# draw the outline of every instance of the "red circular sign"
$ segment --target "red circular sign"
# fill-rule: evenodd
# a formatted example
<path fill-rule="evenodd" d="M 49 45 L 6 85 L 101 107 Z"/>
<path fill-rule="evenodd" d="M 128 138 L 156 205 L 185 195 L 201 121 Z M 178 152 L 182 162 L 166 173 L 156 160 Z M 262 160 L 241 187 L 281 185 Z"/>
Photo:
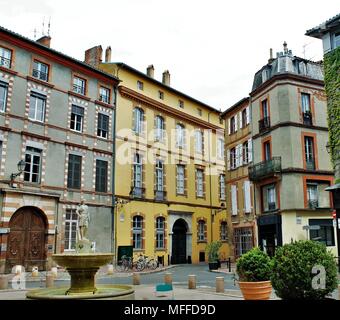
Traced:
<path fill-rule="evenodd" d="M 334 219 L 336 219 L 336 211 L 335 209 L 332 213 L 333 220 Z"/>

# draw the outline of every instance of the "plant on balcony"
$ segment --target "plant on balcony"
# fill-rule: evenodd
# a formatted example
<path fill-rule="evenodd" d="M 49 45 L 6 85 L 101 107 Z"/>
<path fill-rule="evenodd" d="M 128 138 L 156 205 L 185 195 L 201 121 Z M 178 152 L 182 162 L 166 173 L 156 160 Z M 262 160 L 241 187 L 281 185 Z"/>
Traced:
<path fill-rule="evenodd" d="M 245 300 L 268 300 L 271 294 L 272 288 L 270 280 L 272 271 L 272 263 L 270 257 L 266 253 L 262 251 L 258 248 L 254 248 L 249 251 L 241 256 L 237 261 L 236 266 L 236 271 L 238 275 L 239 279 L 239 285 Z"/>
<path fill-rule="evenodd" d="M 305 241 L 301 241 L 303 240 L 287 244 L 277 249 L 273 261 L 273 271 L 271 279 L 273 287 L 277 295 L 283 299 L 323 299 L 334 290 L 337 288 L 337 266 L 333 255 L 327 250 L 325 245 L 311 240 Z M 322 280 L 323 275 L 325 275 L 325 281 Z M 322 271 L 323 267 L 325 272 Z"/>
<path fill-rule="evenodd" d="M 218 269 L 220 265 L 219 256 L 219 251 L 222 245 L 222 242 L 220 241 L 213 241 L 207 245 L 206 248 L 206 252 L 208 256 L 209 268 L 209 270 L 214 270 Z"/>

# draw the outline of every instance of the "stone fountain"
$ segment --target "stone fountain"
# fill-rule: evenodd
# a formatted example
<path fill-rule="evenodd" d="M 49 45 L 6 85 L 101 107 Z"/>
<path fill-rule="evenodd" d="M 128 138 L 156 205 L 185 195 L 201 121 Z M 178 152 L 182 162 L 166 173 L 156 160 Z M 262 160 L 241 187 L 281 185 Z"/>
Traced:
<path fill-rule="evenodd" d="M 27 292 L 27 298 L 34 299 L 119 299 L 130 300 L 134 299 L 134 291 L 131 286 L 123 285 L 104 285 L 96 286 L 95 281 L 95 276 L 100 267 L 105 265 L 112 261 L 113 254 L 109 253 L 97 253 L 93 252 L 92 243 L 86 236 L 90 219 L 87 204 L 86 206 L 83 200 L 76 210 L 79 219 L 77 232 L 78 236 L 78 240 L 76 244 L 76 253 L 70 254 L 56 254 L 52 255 L 52 259 L 60 266 L 65 267 L 66 271 L 70 274 L 71 280 L 71 284 L 69 288 L 63 287 L 40 289 Z"/>

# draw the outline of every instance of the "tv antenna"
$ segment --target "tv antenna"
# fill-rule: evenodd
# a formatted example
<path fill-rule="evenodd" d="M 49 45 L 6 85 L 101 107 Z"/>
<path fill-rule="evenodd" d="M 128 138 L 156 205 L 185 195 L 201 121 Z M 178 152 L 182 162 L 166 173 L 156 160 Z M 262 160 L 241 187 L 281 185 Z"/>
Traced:
<path fill-rule="evenodd" d="M 303 56 L 305 60 L 306 58 L 306 47 L 312 43 L 313 42 L 308 42 L 310 43 L 307 43 L 302 46 L 303 48 Z"/>

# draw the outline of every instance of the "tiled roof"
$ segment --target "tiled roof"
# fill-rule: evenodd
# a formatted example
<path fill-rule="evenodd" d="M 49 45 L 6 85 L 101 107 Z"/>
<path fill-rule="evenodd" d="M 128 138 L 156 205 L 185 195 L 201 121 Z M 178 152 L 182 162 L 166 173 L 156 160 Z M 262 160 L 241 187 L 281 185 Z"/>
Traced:
<path fill-rule="evenodd" d="M 305 34 L 308 35 L 315 35 L 321 33 L 323 32 L 321 31 L 327 31 L 331 24 L 332 24 L 335 22 L 339 23 L 340 25 L 340 13 L 335 16 L 331 18 L 317 26 L 311 29 L 307 30 Z"/>

